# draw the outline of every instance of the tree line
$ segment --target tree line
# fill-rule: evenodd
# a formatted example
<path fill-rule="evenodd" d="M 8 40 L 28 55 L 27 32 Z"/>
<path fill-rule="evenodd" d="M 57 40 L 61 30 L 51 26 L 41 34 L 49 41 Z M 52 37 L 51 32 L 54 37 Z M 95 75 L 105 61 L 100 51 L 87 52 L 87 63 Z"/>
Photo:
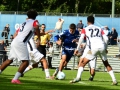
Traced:
<path fill-rule="evenodd" d="M 112 0 L 0 0 L 0 11 L 26 11 L 30 9 L 31 8 L 35 9 L 39 12 L 48 12 L 65 13 L 86 13 L 103 14 L 111 14 L 112 6 Z M 120 12 L 120 4 L 119 0 L 115 0 L 115 14 L 119 14 Z"/>

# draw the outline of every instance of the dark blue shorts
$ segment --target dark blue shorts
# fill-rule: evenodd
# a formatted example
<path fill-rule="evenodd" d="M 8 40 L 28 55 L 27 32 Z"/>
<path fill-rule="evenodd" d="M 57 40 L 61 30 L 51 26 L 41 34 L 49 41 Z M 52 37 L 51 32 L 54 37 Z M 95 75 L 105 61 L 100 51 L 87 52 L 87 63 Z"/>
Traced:
<path fill-rule="evenodd" d="M 74 50 L 62 50 L 62 55 L 66 55 L 67 56 L 66 61 L 69 62 L 74 53 Z"/>

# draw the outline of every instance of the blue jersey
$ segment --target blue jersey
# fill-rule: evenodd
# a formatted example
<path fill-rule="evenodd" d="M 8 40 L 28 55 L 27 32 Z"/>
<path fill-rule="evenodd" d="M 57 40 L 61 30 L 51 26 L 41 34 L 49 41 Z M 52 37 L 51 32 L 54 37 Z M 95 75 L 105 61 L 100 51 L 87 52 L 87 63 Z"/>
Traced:
<path fill-rule="evenodd" d="M 75 49 L 77 45 L 76 44 L 75 42 L 72 42 L 73 40 L 79 38 L 79 31 L 75 30 L 75 33 L 73 34 L 70 33 L 69 30 L 64 30 L 63 33 L 59 34 L 61 35 L 57 35 L 54 37 L 54 41 L 60 40 L 58 39 L 61 38 L 63 43 L 63 48 L 71 49 Z"/>

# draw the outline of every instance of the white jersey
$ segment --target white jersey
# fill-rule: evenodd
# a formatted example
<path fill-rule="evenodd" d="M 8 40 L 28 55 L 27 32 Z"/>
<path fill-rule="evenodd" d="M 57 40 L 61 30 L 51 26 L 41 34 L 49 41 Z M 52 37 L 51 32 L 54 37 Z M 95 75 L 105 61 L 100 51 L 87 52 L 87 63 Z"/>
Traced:
<path fill-rule="evenodd" d="M 99 52 L 100 54 L 100 58 L 101 56 L 102 60 L 107 60 L 107 57 L 105 49 L 107 49 L 106 45 L 107 47 L 107 44 L 108 38 L 100 27 L 93 25 L 89 25 L 89 26 L 82 30 L 81 32 L 81 36 L 79 40 L 78 46 L 77 47 L 77 51 L 79 47 L 82 42 L 84 37 L 86 36 L 87 42 L 88 48 L 89 46 L 89 51 L 87 53 L 85 57 L 89 59 L 90 60 L 94 59 Z"/>
<path fill-rule="evenodd" d="M 44 56 L 43 54 L 42 54 L 38 51 L 34 41 L 34 34 L 33 34 L 29 41 L 27 43 L 27 47 L 29 54 L 29 58 L 31 62 L 29 63 L 33 64 L 40 61 Z M 18 34 L 21 32 L 17 31 Z"/>
<path fill-rule="evenodd" d="M 94 47 L 99 47 L 97 48 L 102 47 L 100 46 L 105 44 L 105 43 L 103 39 L 104 37 L 104 39 L 108 39 L 104 32 L 100 27 L 94 25 L 90 25 L 88 26 L 81 31 L 81 38 L 84 38 L 86 35 L 87 43 L 87 44 L 91 50 L 91 46 Z M 80 43 L 81 43 L 81 42 L 80 41 Z"/>
<path fill-rule="evenodd" d="M 26 23 L 25 21 L 20 28 L 20 30 L 18 34 L 15 39 L 17 39 L 17 40 L 22 42 L 27 43 L 32 36 L 34 32 L 34 27 L 40 24 L 38 22 L 37 20 L 29 19 L 27 21 L 26 19 Z"/>
<path fill-rule="evenodd" d="M 34 32 L 34 26 L 35 28 L 38 24 L 38 21 L 36 20 L 28 19 L 27 21 L 26 19 L 26 23 L 25 21 L 22 26 L 21 26 L 19 30 L 15 31 L 18 32 L 19 32 L 17 36 L 16 35 L 15 40 L 14 38 L 11 44 L 11 47 L 10 52 L 8 58 L 10 60 L 12 60 L 18 58 L 18 60 L 29 60 L 29 53 L 27 47 L 27 43 L 28 41 L 32 36 Z"/>
<path fill-rule="evenodd" d="M 34 50 L 32 49 L 37 49 L 34 41 L 34 34 L 30 39 L 27 44 L 27 47 L 29 52 L 32 51 Z"/>

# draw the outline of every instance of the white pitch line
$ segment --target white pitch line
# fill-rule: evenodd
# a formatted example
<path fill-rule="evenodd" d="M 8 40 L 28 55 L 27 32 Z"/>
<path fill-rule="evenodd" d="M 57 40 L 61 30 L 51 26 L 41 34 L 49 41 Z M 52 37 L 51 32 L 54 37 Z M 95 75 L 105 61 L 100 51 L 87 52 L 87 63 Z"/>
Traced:
<path fill-rule="evenodd" d="M 82 81 L 78 82 L 78 83 L 86 85 L 89 85 L 89 83 L 81 82 Z"/>

